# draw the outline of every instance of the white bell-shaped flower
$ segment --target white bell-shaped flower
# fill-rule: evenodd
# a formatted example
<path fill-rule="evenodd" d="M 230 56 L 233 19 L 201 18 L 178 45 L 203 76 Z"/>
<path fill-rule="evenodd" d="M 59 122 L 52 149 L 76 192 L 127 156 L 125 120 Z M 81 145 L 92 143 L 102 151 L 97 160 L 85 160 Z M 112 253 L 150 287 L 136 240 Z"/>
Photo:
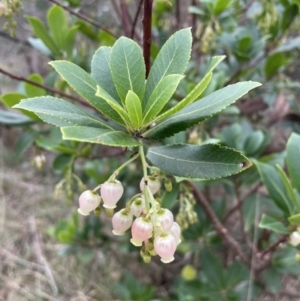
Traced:
<path fill-rule="evenodd" d="M 116 204 L 120 199 L 123 195 L 124 189 L 120 181 L 116 180 L 113 182 L 106 182 L 101 185 L 100 191 L 102 199 L 104 204 L 103 206 L 108 209 L 112 209 L 116 208 Z"/>
<path fill-rule="evenodd" d="M 131 212 L 134 216 L 139 217 L 143 211 L 145 207 L 145 201 L 143 197 L 140 197 L 138 198 L 132 202 L 132 203 L 130 207 Z"/>
<path fill-rule="evenodd" d="M 152 179 L 151 177 L 147 179 L 147 184 L 150 189 L 150 190 L 153 195 L 157 193 L 159 190 L 161 186 L 159 179 L 155 178 L 156 179 Z M 143 191 L 145 186 L 145 182 L 144 177 L 141 179 L 140 186 L 141 191 Z"/>
<path fill-rule="evenodd" d="M 97 193 L 90 190 L 87 190 L 82 193 L 79 198 L 79 207 L 78 212 L 83 215 L 87 216 L 92 211 L 96 209 L 99 205 L 101 201 L 101 199 L 99 195 Z"/>
<path fill-rule="evenodd" d="M 164 231 L 169 232 L 171 228 L 174 221 L 173 213 L 168 209 L 162 208 L 157 212 L 157 213 L 156 217 L 158 222 L 159 222 L 161 227 Z"/>
<path fill-rule="evenodd" d="M 152 223 L 147 219 L 143 217 L 139 217 L 134 220 L 134 221 L 131 228 L 132 237 L 130 241 L 133 244 L 136 246 L 142 246 L 142 244 L 145 240 L 149 239 L 152 235 L 153 227 Z"/>
<path fill-rule="evenodd" d="M 177 245 L 181 242 L 181 237 L 180 239 L 181 233 L 181 229 L 178 223 L 177 222 L 173 222 L 172 226 L 170 230 L 170 234 L 174 237 Z"/>
<path fill-rule="evenodd" d="M 154 248 L 157 254 L 161 257 L 161 261 L 165 263 L 168 263 L 174 260 L 174 254 L 176 250 L 176 246 L 177 246 L 175 239 L 172 234 L 166 234 L 168 235 L 159 236 L 154 239 Z"/>
<path fill-rule="evenodd" d="M 300 244 L 300 233 L 298 231 L 294 231 L 290 236 L 289 243 L 294 246 L 296 247 L 297 246 Z"/>
<path fill-rule="evenodd" d="M 125 209 L 119 210 L 121 211 L 116 212 L 112 218 L 113 231 L 111 232 L 116 235 L 124 235 L 127 230 L 131 227 L 133 221 L 133 217 L 131 213 L 127 210 Z"/>

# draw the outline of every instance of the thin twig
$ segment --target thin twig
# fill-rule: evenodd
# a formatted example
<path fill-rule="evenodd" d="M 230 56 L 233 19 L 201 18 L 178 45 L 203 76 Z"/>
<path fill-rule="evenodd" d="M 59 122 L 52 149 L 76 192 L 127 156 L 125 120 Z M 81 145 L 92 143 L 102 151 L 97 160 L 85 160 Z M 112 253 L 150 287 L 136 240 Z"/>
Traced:
<path fill-rule="evenodd" d="M 78 102 L 85 106 L 88 106 L 88 104 L 82 99 L 72 95 L 68 94 L 65 93 L 58 90 L 33 81 L 28 79 L 11 73 L 1 68 L 0 69 L 0 73 L 1 73 L 15 80 L 16 80 L 28 83 L 32 85 L 43 89 L 47 91 L 64 97 Z"/>
<path fill-rule="evenodd" d="M 144 30 L 143 41 L 143 53 L 145 62 L 146 70 L 146 77 L 147 79 L 150 69 L 150 59 L 151 51 L 152 31 L 152 8 L 153 0 L 144 0 L 144 5 L 143 26 Z"/>
<path fill-rule="evenodd" d="M 125 1 L 126 0 L 120 0 L 121 11 L 122 15 L 122 22 L 124 33 L 126 37 L 129 37 L 129 33 L 128 20 L 128 12 L 126 8 L 127 8 Z"/>
<path fill-rule="evenodd" d="M 281 243 L 286 242 L 289 236 L 290 235 L 283 235 L 279 237 L 279 239 L 272 244 L 270 246 L 258 253 L 257 254 L 256 256 L 259 258 L 263 258 L 266 255 L 275 252 L 277 248 Z"/>
<path fill-rule="evenodd" d="M 195 195 L 196 199 L 198 202 L 202 207 L 208 218 L 210 219 L 218 233 L 221 235 L 236 253 L 245 264 L 250 268 L 251 268 L 249 260 L 246 255 L 241 248 L 239 244 L 231 235 L 228 231 L 220 221 L 215 213 L 212 209 L 209 203 L 209 202 L 203 193 L 199 190 L 195 184 L 189 181 L 185 181 L 185 183 L 192 187 L 194 195 Z"/>
<path fill-rule="evenodd" d="M 106 32 L 114 37 L 117 37 L 111 31 L 101 25 L 97 22 L 84 15 L 80 13 L 76 12 L 67 6 L 64 5 L 55 0 L 47 0 L 61 7 L 65 10 L 69 12 L 70 14 L 74 15 L 79 18 L 92 25 Z"/>
<path fill-rule="evenodd" d="M 196 14 L 191 14 L 192 21 L 191 19 L 192 27 L 192 32 L 193 38 L 195 38 L 196 26 L 197 17 Z M 196 4 L 196 0 L 192 0 L 191 2 L 191 6 L 195 6 Z"/>
<path fill-rule="evenodd" d="M 130 38 L 133 39 L 134 39 L 135 30 L 139 14 L 140 14 L 140 12 L 143 2 L 143 0 L 140 0 L 137 10 L 135 15 L 134 20 L 132 25 Z"/>
<path fill-rule="evenodd" d="M 111 0 L 111 2 L 113 6 L 115 13 L 116 11 L 117 16 L 121 21 L 122 19 L 121 12 L 120 11 L 117 4 L 116 4 L 115 0 Z"/>

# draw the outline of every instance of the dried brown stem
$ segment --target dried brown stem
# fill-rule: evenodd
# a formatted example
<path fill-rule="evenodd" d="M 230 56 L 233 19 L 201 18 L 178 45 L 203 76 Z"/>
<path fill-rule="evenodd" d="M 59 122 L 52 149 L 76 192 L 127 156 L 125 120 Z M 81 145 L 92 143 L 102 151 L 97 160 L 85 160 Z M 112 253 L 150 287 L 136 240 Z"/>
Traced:
<path fill-rule="evenodd" d="M 83 14 L 76 12 L 67 6 L 66 6 L 55 0 L 47 0 L 61 7 L 65 10 L 69 12 L 70 14 L 74 15 L 80 19 L 84 20 L 85 22 L 89 23 L 94 26 L 106 32 L 114 37 L 117 37 L 111 31 L 104 27 L 102 25 L 88 17 Z"/>
<path fill-rule="evenodd" d="M 143 51 L 146 69 L 146 77 L 147 79 L 150 69 L 150 60 L 151 50 L 152 30 L 152 8 L 153 0 L 144 0 L 144 6 L 143 25 L 144 29 L 143 42 Z"/>
<path fill-rule="evenodd" d="M 244 263 L 246 265 L 250 268 L 251 268 L 251 264 L 248 258 L 241 248 L 239 243 L 234 239 L 225 227 L 220 221 L 213 210 L 212 209 L 209 203 L 209 202 L 205 196 L 198 188 L 195 184 L 189 181 L 185 181 L 185 183 L 192 187 L 194 195 L 199 204 L 201 205 L 208 218 L 210 219 L 214 226 L 217 232 L 223 237 L 230 247 L 231 247 Z"/>
<path fill-rule="evenodd" d="M 76 101 L 85 106 L 88 106 L 88 104 L 82 99 L 72 95 L 68 94 L 65 93 L 58 90 L 33 81 L 28 79 L 11 73 L 1 68 L 0 69 L 0 73 L 1 73 L 15 80 L 16 80 L 28 83 L 32 85 L 43 89 L 47 91 L 66 98 Z"/>

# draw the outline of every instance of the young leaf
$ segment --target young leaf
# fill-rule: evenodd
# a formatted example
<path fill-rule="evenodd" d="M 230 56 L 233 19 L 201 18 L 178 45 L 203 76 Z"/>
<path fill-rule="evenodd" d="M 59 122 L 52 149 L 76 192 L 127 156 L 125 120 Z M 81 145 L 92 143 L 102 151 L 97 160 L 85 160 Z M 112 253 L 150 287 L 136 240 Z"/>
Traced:
<path fill-rule="evenodd" d="M 300 213 L 293 215 L 288 218 L 288 220 L 291 225 L 295 225 L 300 226 Z"/>
<path fill-rule="evenodd" d="M 266 229 L 270 230 L 276 233 L 285 234 L 290 234 L 291 232 L 287 227 L 283 225 L 283 223 L 272 217 L 265 214 L 263 214 L 262 217 L 262 219 L 259 225 L 259 228 Z"/>
<path fill-rule="evenodd" d="M 66 42 L 67 26 L 67 22 L 64 10 L 60 7 L 56 5 L 53 5 L 49 10 L 47 14 L 48 26 L 49 24 L 50 31 L 54 40 L 56 44 L 61 50 L 65 50 Z"/>
<path fill-rule="evenodd" d="M 214 13 L 217 15 L 221 14 L 224 11 L 230 6 L 231 0 L 217 0 L 214 5 Z"/>
<path fill-rule="evenodd" d="M 24 87 L 28 97 L 33 97 L 42 96 L 46 95 L 46 91 L 43 89 L 32 85 L 26 82 L 24 83 Z M 27 78 L 30 80 L 35 82 L 39 84 L 43 84 L 43 79 L 41 75 L 37 74 L 32 74 Z"/>
<path fill-rule="evenodd" d="M 193 102 L 199 97 L 200 97 L 208 85 L 212 77 L 212 72 L 216 67 L 225 57 L 226 56 L 216 56 L 212 58 L 212 59 L 206 74 L 202 79 L 190 93 L 175 106 L 159 116 L 156 120 L 160 120 L 175 113 L 179 111 L 189 104 Z"/>
<path fill-rule="evenodd" d="M 126 107 L 129 118 L 132 125 L 135 130 L 139 129 L 142 123 L 142 112 L 141 101 L 136 94 L 132 91 L 128 91 L 125 102 Z"/>
<path fill-rule="evenodd" d="M 43 24 L 38 18 L 34 17 L 27 17 L 27 18 L 30 23 L 34 33 L 37 37 L 43 41 L 43 42 L 49 49 L 53 54 L 57 56 L 60 54 L 56 44 L 48 33 Z"/>
<path fill-rule="evenodd" d="M 278 171 L 281 178 L 283 184 L 285 188 L 288 195 L 290 201 L 291 200 L 292 201 L 294 205 L 294 209 L 298 209 L 296 210 L 300 211 L 300 205 L 298 202 L 297 197 L 295 193 L 287 176 L 283 170 L 280 165 L 276 164 L 276 167 Z"/>
<path fill-rule="evenodd" d="M 137 139 L 136 139 L 121 131 L 117 131 L 113 130 L 96 128 L 83 126 L 76 126 L 72 127 L 65 127 L 61 128 L 62 133 L 63 135 L 63 139 L 68 140 L 73 140 L 85 142 L 94 143 L 111 146 L 122 147 L 128 147 L 139 146 L 140 144 Z"/>
<path fill-rule="evenodd" d="M 147 154 L 147 157 L 153 165 L 167 173 L 177 176 L 189 178 L 212 179 L 220 178 L 241 172 L 253 164 L 244 156 L 240 153 L 232 149 L 214 144 L 208 144 L 199 146 L 195 145 L 190 145 L 178 144 L 176 145 L 171 145 L 155 147 L 150 147 Z"/>
<path fill-rule="evenodd" d="M 26 110 L 33 112 L 46 122 L 59 127 L 74 126 L 89 126 L 102 128 L 107 129 L 112 129 L 100 118 L 90 114 L 81 109 L 74 105 L 62 99 L 50 96 L 41 96 L 43 97 L 38 97 L 24 100 L 12 108 L 18 108 Z"/>
<path fill-rule="evenodd" d="M 109 95 L 110 95 L 116 100 L 121 103 L 120 98 L 115 87 L 109 65 L 109 58 L 111 51 L 111 47 L 100 47 L 95 53 L 93 56 L 91 64 L 91 75 L 94 79 L 101 87 L 105 87 L 105 89 Z"/>
<path fill-rule="evenodd" d="M 124 123 L 118 113 L 104 100 L 100 98 L 95 95 L 97 90 L 97 83 L 88 73 L 78 66 L 72 63 L 65 61 L 54 61 L 49 63 L 76 92 L 83 97 L 94 107 L 102 113 L 117 122 L 123 125 Z"/>
<path fill-rule="evenodd" d="M 145 95 L 143 101 L 143 108 L 145 107 L 148 101 L 150 96 L 155 88 L 163 78 L 171 74 L 184 74 L 186 68 L 191 54 L 192 39 L 190 27 L 182 30 L 178 31 L 168 39 L 161 49 L 155 60 L 153 65 L 150 70 L 146 85 Z"/>
<path fill-rule="evenodd" d="M 300 135 L 295 133 L 292 133 L 287 143 L 287 151 L 286 162 L 291 181 L 293 185 L 298 191 L 300 194 L 300 160 L 299 162 L 300 154 Z"/>
<path fill-rule="evenodd" d="M 221 111 L 252 89 L 261 85 L 260 83 L 248 81 L 250 82 L 242 82 L 228 86 L 224 88 L 214 92 L 198 101 L 187 106 L 180 111 L 170 116 L 163 120 L 157 125 L 146 132 L 144 136 L 155 139 L 161 139 L 169 137 L 194 125 Z"/>
<path fill-rule="evenodd" d="M 293 201 L 289 197 L 281 178 L 275 167 L 269 164 L 259 162 L 255 160 L 255 164 L 258 170 L 262 180 L 268 191 L 269 195 L 277 206 L 280 209 L 286 214 L 291 214 L 292 212 Z"/>
<path fill-rule="evenodd" d="M 153 91 L 149 99 L 145 108 L 144 112 L 143 124 L 146 125 L 150 124 L 157 115 L 163 108 L 165 105 L 169 100 L 175 91 L 180 81 L 183 77 L 182 75 L 175 74 L 171 74 L 162 79 Z"/>
<path fill-rule="evenodd" d="M 112 48 L 109 59 L 109 64 L 113 80 L 115 84 L 118 93 L 123 103 L 125 102 L 126 96 L 128 91 L 131 90 L 141 99 L 143 98 L 145 87 L 145 66 L 143 57 L 141 49 L 137 43 L 130 39 L 122 37 L 117 40 Z"/>
<path fill-rule="evenodd" d="M 121 105 L 106 92 L 103 88 L 98 85 L 97 84 L 97 89 L 96 96 L 97 96 L 106 101 L 108 105 L 110 105 L 120 116 L 124 122 L 126 124 L 130 124 L 128 117 L 125 110 L 124 109 Z"/>
<path fill-rule="evenodd" d="M 69 58 L 72 58 L 73 50 L 74 49 L 75 37 L 79 27 L 80 26 L 76 25 L 67 30 L 66 36 L 65 49 Z"/>

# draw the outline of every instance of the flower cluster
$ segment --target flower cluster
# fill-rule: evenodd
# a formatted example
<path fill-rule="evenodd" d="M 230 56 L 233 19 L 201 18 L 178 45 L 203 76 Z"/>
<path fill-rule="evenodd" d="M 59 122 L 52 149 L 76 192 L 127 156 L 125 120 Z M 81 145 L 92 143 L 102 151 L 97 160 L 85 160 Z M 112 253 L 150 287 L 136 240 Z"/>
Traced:
<path fill-rule="evenodd" d="M 289 243 L 294 246 L 297 247 L 299 244 L 300 246 L 300 227 L 298 227 L 296 232 L 295 230 L 290 236 Z"/>
<path fill-rule="evenodd" d="M 112 218 L 113 235 L 124 235 L 127 230 L 131 229 L 131 233 L 132 237 L 130 241 L 134 246 L 142 247 L 140 252 L 145 262 L 150 262 L 152 256 L 159 255 L 163 263 L 168 263 L 174 260 L 174 254 L 178 245 L 181 241 L 180 239 L 181 231 L 180 226 L 174 220 L 173 214 L 170 210 L 161 207 L 159 201 L 153 197 L 159 190 L 161 186 L 160 181 L 157 176 L 151 176 L 146 179 L 142 178 L 140 185 L 141 192 L 132 198 L 126 205 L 126 207 L 115 213 Z M 98 208 L 103 201 L 103 207 L 107 210 L 114 210 L 124 191 L 122 184 L 116 179 L 105 182 L 101 185 L 100 190 L 101 197 L 94 191 L 89 190 L 82 193 L 79 199 L 79 207 L 78 211 L 80 214 L 87 215 L 92 211 Z M 170 180 L 165 180 L 165 186 L 168 190 L 172 189 Z"/>

